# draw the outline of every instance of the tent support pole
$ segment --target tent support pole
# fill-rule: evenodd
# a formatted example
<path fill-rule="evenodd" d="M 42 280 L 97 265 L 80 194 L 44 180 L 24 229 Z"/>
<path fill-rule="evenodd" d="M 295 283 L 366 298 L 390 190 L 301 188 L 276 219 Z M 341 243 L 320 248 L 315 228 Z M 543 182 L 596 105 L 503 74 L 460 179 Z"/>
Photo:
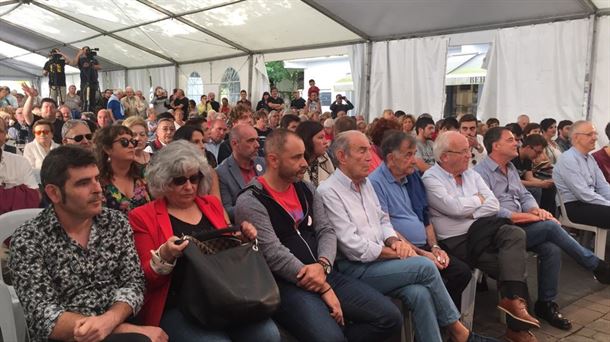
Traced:
<path fill-rule="evenodd" d="M 588 46 L 587 50 L 588 54 L 588 57 L 585 68 L 586 69 L 585 78 L 585 82 L 583 92 L 584 92 L 583 113 L 586 120 L 591 120 L 591 92 L 592 78 L 594 74 L 594 59 L 597 47 L 596 40 L 596 26 L 597 18 L 594 14 L 589 17 L 590 19 L 588 34 Z"/>
<path fill-rule="evenodd" d="M 126 68 L 124 71 L 125 72 L 124 77 L 124 81 L 125 87 L 123 88 L 125 88 L 129 85 L 128 74 L 128 70 L 130 70 Z"/>
<path fill-rule="evenodd" d="M 248 58 L 248 94 L 251 99 L 253 99 L 252 96 L 253 76 L 253 54 L 250 54 Z"/>
<path fill-rule="evenodd" d="M 179 81 L 179 65 L 177 62 L 175 65 L 175 88 L 180 88 Z M 188 84 L 188 79 L 187 82 Z"/>
<path fill-rule="evenodd" d="M 369 40 L 366 44 L 365 61 L 364 65 L 365 69 L 364 74 L 365 74 L 364 83 L 366 100 L 364 102 L 364 107 L 363 109 L 365 118 L 365 122 L 370 122 L 370 97 L 371 91 L 370 86 L 371 82 L 372 60 L 372 52 L 373 42 Z"/>

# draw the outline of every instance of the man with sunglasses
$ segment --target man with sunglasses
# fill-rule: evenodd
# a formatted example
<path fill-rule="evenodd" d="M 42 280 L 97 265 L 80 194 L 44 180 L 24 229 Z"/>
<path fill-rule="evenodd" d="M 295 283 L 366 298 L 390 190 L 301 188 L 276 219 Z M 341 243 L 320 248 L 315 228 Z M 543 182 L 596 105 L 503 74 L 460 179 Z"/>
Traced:
<path fill-rule="evenodd" d="M 553 178 L 564 203 L 570 220 L 577 223 L 610 229 L 610 186 L 596 162 L 593 156 L 588 154 L 595 149 L 598 136 L 595 126 L 589 121 L 576 121 L 571 127 L 570 136 L 572 147 L 561 155 L 554 169 Z"/>
<path fill-rule="evenodd" d="M 87 123 L 82 120 L 69 120 L 65 122 L 62 128 L 62 143 L 65 145 L 78 145 L 83 147 L 89 150 L 93 150 L 93 146 L 92 142 L 93 136 L 91 132 Z"/>

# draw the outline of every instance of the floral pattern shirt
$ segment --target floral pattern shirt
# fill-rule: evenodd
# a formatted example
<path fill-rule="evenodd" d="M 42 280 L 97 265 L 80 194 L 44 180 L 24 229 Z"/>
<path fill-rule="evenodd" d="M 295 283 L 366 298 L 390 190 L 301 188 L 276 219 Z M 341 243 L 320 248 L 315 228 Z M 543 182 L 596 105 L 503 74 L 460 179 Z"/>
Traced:
<path fill-rule="evenodd" d="M 130 198 L 123 194 L 116 186 L 111 183 L 109 183 L 103 186 L 105 201 L 105 205 L 109 208 L 115 209 L 127 214 L 133 209 L 151 201 L 151 197 L 148 192 L 147 185 L 144 179 L 136 179 L 134 182 L 134 190 L 133 197 Z"/>
<path fill-rule="evenodd" d="M 144 277 L 133 241 L 132 230 L 125 216 L 118 211 L 105 208 L 94 218 L 87 248 L 83 248 L 67 235 L 58 220 L 53 207 L 44 210 L 38 216 L 19 227 L 12 238 L 9 263 L 14 287 L 23 307 L 30 335 L 32 341 L 46 341 L 54 328 L 59 316 L 66 312 L 71 312 L 89 316 L 104 314 L 115 302 L 121 302 L 131 305 L 134 315 L 141 309 L 145 284 Z"/>

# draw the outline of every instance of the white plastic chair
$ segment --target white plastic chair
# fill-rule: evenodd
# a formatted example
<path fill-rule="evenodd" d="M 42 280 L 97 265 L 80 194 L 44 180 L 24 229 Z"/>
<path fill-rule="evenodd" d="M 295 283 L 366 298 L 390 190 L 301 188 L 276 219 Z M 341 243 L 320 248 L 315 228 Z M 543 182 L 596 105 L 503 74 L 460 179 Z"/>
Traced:
<path fill-rule="evenodd" d="M 462 293 L 461 306 L 461 320 L 465 327 L 466 327 L 470 330 L 472 330 L 474 315 L 475 303 L 477 284 L 481 281 L 483 273 L 480 269 L 475 268 L 472 273 L 471 279 L 467 286 Z"/>
<path fill-rule="evenodd" d="M 1 265 L 0 268 L 0 325 L 3 341 L 8 342 L 21 342 L 27 340 L 27 330 L 24 313 L 17 296 L 12 286 L 5 284 L 2 275 Z M 39 214 L 43 209 L 35 208 L 37 209 L 24 209 L 10 212 L 0 215 L 0 244 L 13 234 L 16 229 L 26 221 L 33 218 Z"/>
<path fill-rule="evenodd" d="M 560 216 L 559 220 L 562 226 L 570 228 L 595 233 L 594 251 L 595 255 L 602 260 L 605 260 L 605 253 L 607 237 L 607 229 L 602 228 L 593 226 L 576 223 L 573 222 L 569 219 L 563 200 L 559 191 L 557 191 L 557 201 L 560 206 Z"/>
<path fill-rule="evenodd" d="M 395 298 L 391 298 L 392 302 L 398 307 L 403 315 L 403 323 L 401 328 L 400 341 L 403 342 L 412 342 L 415 340 L 414 335 L 414 331 L 411 312 L 403 303 L 400 299 Z"/>

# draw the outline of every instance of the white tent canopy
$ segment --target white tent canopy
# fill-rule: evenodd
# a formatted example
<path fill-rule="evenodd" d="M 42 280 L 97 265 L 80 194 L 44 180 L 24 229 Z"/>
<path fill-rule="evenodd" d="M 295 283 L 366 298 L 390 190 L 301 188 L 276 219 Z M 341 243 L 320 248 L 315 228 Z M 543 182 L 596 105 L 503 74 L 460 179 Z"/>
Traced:
<path fill-rule="evenodd" d="M 102 88 L 121 87 L 132 85 L 143 90 L 154 85 L 186 88 L 189 77 L 194 73 L 200 75 L 205 91 L 218 89 L 228 69 L 239 78 L 241 88 L 250 90 L 254 101 L 265 87 L 266 74 L 262 66 L 266 57 L 287 52 L 338 47 L 351 52 L 356 51 L 362 56 L 351 56 L 354 85 L 361 108 L 366 112 L 370 104 L 364 98 L 377 97 L 371 91 L 371 65 L 376 65 L 376 71 L 384 65 L 374 61 L 374 44 L 382 44 L 386 41 L 444 35 L 593 17 L 610 14 L 610 0 L 565 0 L 543 1 L 499 0 L 171 0 L 0 0 L 0 79 L 31 79 L 40 83 L 41 68 L 50 49 L 58 46 L 71 57 L 83 46 L 100 48 L 99 57 L 103 72 L 100 78 Z M 430 92 L 431 96 L 442 96 L 442 90 Z M 374 116 L 380 108 L 370 108 Z M 434 87 L 444 82 L 434 81 Z M 381 102 L 378 106 L 392 106 Z M 445 71 L 446 65 L 437 66 Z M 69 68 L 68 73 L 77 71 Z"/>

